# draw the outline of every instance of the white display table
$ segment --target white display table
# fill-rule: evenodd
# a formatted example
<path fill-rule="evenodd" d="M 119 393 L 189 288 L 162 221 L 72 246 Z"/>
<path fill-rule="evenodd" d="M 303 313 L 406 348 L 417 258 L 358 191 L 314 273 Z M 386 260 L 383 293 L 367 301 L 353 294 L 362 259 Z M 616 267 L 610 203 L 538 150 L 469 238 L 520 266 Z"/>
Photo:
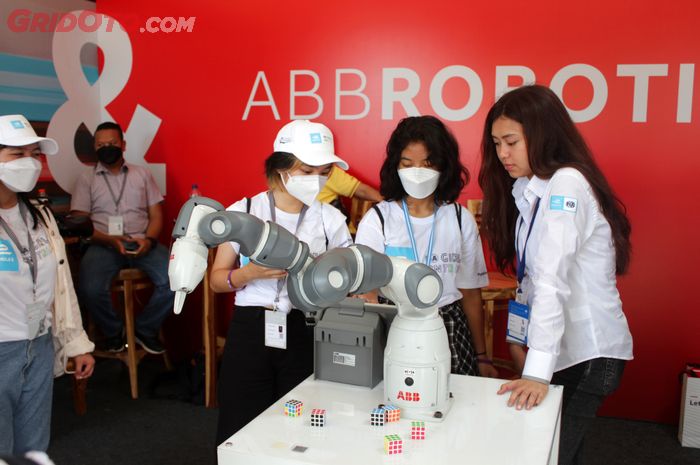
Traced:
<path fill-rule="evenodd" d="M 454 396 L 453 406 L 442 423 L 426 422 L 426 440 L 410 440 L 410 420 L 403 418 L 397 423 L 389 423 L 382 427 L 369 426 L 370 412 L 383 398 L 383 382 L 373 389 L 311 379 L 307 379 L 218 447 L 218 465 L 328 464 L 333 465 L 413 464 L 429 465 L 468 464 L 556 464 L 558 456 L 559 424 L 563 389 L 559 386 L 551 386 L 545 402 L 529 411 L 507 407 L 508 394 L 500 396 L 496 393 L 503 380 L 451 375 L 450 389 Z M 399 455 L 386 455 L 384 451 L 384 435 L 397 434 L 403 439 L 404 451 Z M 297 419 L 284 416 L 283 405 L 289 398 L 303 401 L 303 415 Z M 310 412 L 315 408 L 325 409 L 327 413 L 326 427 L 310 427 Z"/>

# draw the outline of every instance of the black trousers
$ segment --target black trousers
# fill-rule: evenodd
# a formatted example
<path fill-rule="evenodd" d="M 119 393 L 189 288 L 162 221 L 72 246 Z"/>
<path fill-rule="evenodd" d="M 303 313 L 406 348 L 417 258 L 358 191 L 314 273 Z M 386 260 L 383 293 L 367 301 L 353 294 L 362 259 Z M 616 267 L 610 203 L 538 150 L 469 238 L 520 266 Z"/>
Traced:
<path fill-rule="evenodd" d="M 287 316 L 287 349 L 279 349 L 264 346 L 265 307 L 242 307 L 236 306 L 227 336 L 219 379 L 218 390 L 219 413 L 217 433 L 217 445 L 223 442 L 313 373 L 313 328 L 306 325 L 304 314 L 298 310 L 292 310 Z"/>

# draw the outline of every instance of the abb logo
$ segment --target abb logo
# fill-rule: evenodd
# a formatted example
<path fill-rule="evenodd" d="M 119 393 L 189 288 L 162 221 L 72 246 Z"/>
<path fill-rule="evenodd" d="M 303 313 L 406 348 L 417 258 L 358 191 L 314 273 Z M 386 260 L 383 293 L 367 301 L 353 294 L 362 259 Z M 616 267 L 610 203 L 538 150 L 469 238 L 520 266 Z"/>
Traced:
<path fill-rule="evenodd" d="M 420 393 L 416 392 L 414 392 L 416 393 L 399 391 L 397 397 L 398 400 L 402 400 L 415 402 L 419 402 L 420 400 Z"/>

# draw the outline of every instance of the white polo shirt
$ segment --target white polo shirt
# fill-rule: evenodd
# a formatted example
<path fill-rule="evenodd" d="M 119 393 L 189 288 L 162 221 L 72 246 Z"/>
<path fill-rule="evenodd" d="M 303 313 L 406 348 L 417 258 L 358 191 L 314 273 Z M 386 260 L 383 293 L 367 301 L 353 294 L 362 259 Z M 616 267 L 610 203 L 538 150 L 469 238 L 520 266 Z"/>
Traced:
<path fill-rule="evenodd" d="M 488 276 L 485 264 L 482 246 L 475 220 L 471 213 L 465 208 L 461 207 L 461 233 L 454 204 L 447 204 L 439 207 L 435 215 L 423 218 L 410 217 L 418 253 L 422 258 L 421 263 L 425 262 L 434 217 L 436 222 L 434 236 L 433 252 L 428 264 L 439 274 L 443 284 L 443 292 L 438 304 L 440 308 L 463 298 L 460 289 L 474 289 L 488 286 Z M 391 256 L 400 256 L 416 261 L 407 227 L 403 210 L 397 202 L 384 201 L 377 204 L 384 219 L 384 228 L 375 210 L 371 209 L 366 213 L 358 226 L 355 242 L 370 247 L 376 251 Z"/>
<path fill-rule="evenodd" d="M 516 226 L 516 249 L 522 252 L 537 198 L 540 203 L 526 251 L 526 269 L 522 287 L 531 309 L 528 337 L 528 351 L 523 376 L 550 381 L 553 373 L 591 359 L 605 357 L 627 360 L 632 359 L 632 339 L 616 285 L 616 256 L 609 225 L 602 213 L 589 183 L 580 172 L 572 168 L 561 168 L 549 180 L 520 178 L 514 183 L 512 194 L 520 214 Z"/>
<path fill-rule="evenodd" d="M 328 250 L 339 247 L 345 247 L 353 243 L 345 221 L 345 216 L 333 206 L 327 204 L 323 204 L 316 200 L 307 210 L 295 236 L 309 245 L 310 253 L 313 258 L 326 251 L 326 239 L 328 239 Z M 239 306 L 260 306 L 269 307 L 273 305 L 278 289 L 278 279 L 261 279 L 250 282 L 241 290 L 236 293 L 235 303 Z M 264 221 L 272 219 L 267 191 L 250 198 L 250 209 L 249 213 Z M 299 214 L 291 214 L 276 208 L 275 215 L 277 224 L 294 233 L 298 222 Z M 292 307 L 285 284 L 280 293 L 278 307 L 279 311 L 289 312 Z M 243 199 L 226 208 L 230 211 L 246 212 L 246 200 Z M 229 242 L 235 253 L 239 253 L 240 245 L 235 242 Z M 248 263 L 242 260 L 242 266 Z"/>

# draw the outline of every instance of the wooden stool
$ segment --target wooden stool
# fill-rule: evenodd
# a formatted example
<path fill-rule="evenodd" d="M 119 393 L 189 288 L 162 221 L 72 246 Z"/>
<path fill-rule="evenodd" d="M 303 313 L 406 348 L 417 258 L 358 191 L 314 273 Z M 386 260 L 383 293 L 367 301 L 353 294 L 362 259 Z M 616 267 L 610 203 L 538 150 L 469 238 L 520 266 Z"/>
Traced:
<path fill-rule="evenodd" d="M 132 268 L 125 268 L 120 271 L 113 281 L 111 288 L 111 292 L 123 292 L 125 326 L 126 340 L 126 351 L 118 352 L 114 353 L 105 351 L 97 350 L 92 354 L 99 357 L 118 359 L 127 365 L 129 372 L 131 395 L 133 399 L 138 399 L 138 378 L 137 371 L 138 365 L 141 360 L 147 353 L 143 348 L 137 348 L 135 337 L 135 327 L 133 295 L 134 291 L 153 287 L 152 282 L 148 278 L 147 274 L 140 269 Z M 167 370 L 173 369 L 172 368 L 166 351 L 163 355 Z"/>
<path fill-rule="evenodd" d="M 85 415 L 87 411 L 86 392 L 88 379 L 78 379 L 71 373 L 66 376 L 70 375 L 73 389 L 73 400 L 75 413 L 78 415 Z M 75 360 L 74 358 L 68 358 L 66 369 L 70 372 L 75 371 L 76 367 Z"/>

